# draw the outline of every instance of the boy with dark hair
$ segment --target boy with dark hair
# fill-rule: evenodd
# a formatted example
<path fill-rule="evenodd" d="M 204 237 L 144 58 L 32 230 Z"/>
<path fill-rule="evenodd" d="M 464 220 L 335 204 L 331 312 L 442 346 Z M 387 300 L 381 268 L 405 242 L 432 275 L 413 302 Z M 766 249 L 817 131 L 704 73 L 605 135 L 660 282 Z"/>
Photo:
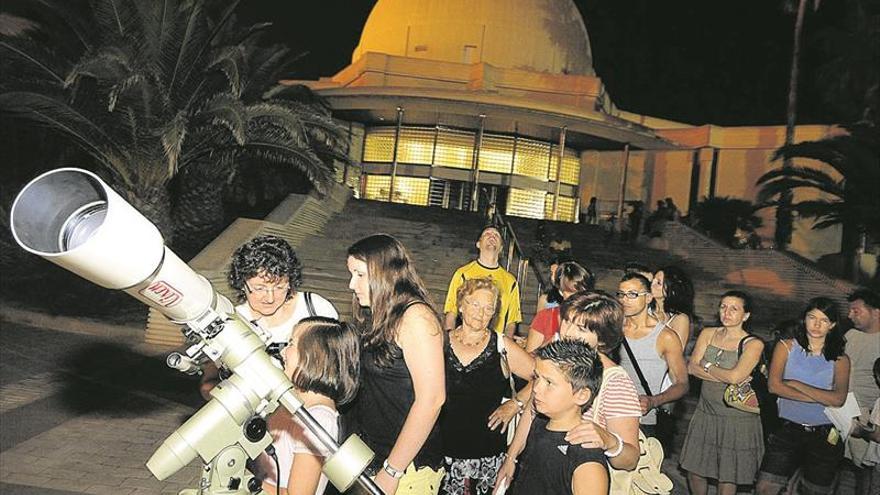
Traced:
<path fill-rule="evenodd" d="M 601 449 L 586 449 L 570 445 L 565 439 L 567 432 L 580 423 L 583 412 L 587 410 L 599 391 L 602 378 L 603 366 L 596 351 L 583 342 L 565 339 L 549 343 L 536 351 L 536 365 L 534 385 L 534 407 L 538 413 L 531 426 L 523 455 L 522 468 L 512 488 L 513 494 L 558 494 L 595 495 L 608 493 L 609 479 L 605 455 Z"/>

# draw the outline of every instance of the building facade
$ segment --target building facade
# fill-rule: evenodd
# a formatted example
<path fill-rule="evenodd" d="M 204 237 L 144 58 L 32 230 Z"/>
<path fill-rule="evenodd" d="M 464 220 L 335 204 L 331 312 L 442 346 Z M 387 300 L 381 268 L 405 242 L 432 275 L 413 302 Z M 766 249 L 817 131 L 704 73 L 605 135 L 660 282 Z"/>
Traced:
<path fill-rule="evenodd" d="M 362 198 L 470 210 L 492 203 L 505 214 L 575 223 L 591 197 L 596 197 L 603 218 L 620 217 L 627 202 L 641 201 L 650 206 L 660 199 L 672 198 L 684 214 L 703 197 L 725 196 L 755 200 L 757 177 L 781 164 L 771 161 L 772 154 L 784 141 L 784 127 L 743 127 L 695 126 L 618 110 L 593 68 L 589 38 L 579 12 L 570 0 L 379 0 L 368 18 L 350 65 L 337 74 L 314 81 L 285 81 L 291 84 L 305 84 L 329 102 L 336 117 L 348 126 L 352 142 L 351 157 L 354 165 L 343 168 L 339 177 L 354 188 Z M 811 259 L 839 250 L 839 231 L 811 231 L 811 222 L 798 220 L 791 249 Z M 798 126 L 795 141 L 819 139 L 840 131 L 828 126 Z M 765 221 L 760 235 L 772 239 L 773 211 L 762 210 Z"/>

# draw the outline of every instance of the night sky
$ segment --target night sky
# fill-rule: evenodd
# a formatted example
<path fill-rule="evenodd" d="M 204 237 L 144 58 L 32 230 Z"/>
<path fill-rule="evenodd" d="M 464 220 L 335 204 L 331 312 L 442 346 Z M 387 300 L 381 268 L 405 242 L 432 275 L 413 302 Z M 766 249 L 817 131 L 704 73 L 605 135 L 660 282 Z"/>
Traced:
<path fill-rule="evenodd" d="M 794 18 L 782 9 L 782 1 L 744 0 L 725 2 L 710 0 L 576 0 L 591 40 L 595 68 L 618 107 L 630 111 L 694 124 L 743 125 L 784 125 Z M 290 75 L 296 78 L 309 79 L 331 75 L 348 65 L 362 28 L 375 0 L 326 0 L 310 1 L 248 0 L 239 10 L 242 21 L 273 21 L 270 39 L 288 44 L 294 51 L 304 53 Z M 820 46 L 822 28 L 841 22 L 844 0 L 822 2 L 818 11 L 809 11 L 806 22 L 798 123 L 834 123 L 839 116 L 823 102 L 814 69 L 822 57 Z"/>

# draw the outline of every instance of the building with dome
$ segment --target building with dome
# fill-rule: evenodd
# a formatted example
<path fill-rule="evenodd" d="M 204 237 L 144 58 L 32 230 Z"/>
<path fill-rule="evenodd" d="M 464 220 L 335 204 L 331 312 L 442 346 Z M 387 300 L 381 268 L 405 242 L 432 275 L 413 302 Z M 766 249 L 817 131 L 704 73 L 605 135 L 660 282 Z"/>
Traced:
<path fill-rule="evenodd" d="M 285 81 L 291 84 L 305 84 L 329 102 L 335 117 L 347 124 L 352 141 L 351 156 L 354 165 L 342 168 L 340 179 L 352 186 L 361 198 L 472 210 L 493 202 L 505 215 L 573 222 L 592 196 L 597 198 L 601 216 L 620 216 L 626 202 L 641 200 L 648 206 L 671 197 L 685 215 L 701 198 L 723 196 L 755 200 L 757 178 L 780 163 L 770 161 L 773 151 L 784 143 L 784 126 L 745 127 L 695 126 L 618 109 L 593 68 L 590 41 L 581 16 L 571 0 L 379 0 L 370 14 L 348 67 L 316 81 Z M 833 229 L 813 232 L 810 221 L 797 220 L 791 249 L 812 260 L 838 250 L 840 233 Z M 798 126 L 795 141 L 820 139 L 836 131 L 830 126 Z M 767 208 L 761 236 L 771 240 L 774 227 L 773 212 Z"/>

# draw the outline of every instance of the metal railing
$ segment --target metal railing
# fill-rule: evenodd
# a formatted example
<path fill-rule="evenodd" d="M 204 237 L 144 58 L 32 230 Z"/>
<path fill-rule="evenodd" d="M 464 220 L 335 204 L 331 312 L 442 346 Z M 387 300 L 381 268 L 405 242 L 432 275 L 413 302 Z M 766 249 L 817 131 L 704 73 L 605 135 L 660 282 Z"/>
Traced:
<path fill-rule="evenodd" d="M 538 284 L 536 298 L 543 292 L 547 284 L 542 272 L 527 256 L 519 242 L 513 227 L 499 211 L 494 202 L 491 202 L 485 189 L 480 188 L 480 210 L 491 224 L 497 226 L 502 236 L 503 246 L 499 263 L 509 272 L 515 276 L 521 301 L 523 297 L 529 271 L 534 275 Z"/>

